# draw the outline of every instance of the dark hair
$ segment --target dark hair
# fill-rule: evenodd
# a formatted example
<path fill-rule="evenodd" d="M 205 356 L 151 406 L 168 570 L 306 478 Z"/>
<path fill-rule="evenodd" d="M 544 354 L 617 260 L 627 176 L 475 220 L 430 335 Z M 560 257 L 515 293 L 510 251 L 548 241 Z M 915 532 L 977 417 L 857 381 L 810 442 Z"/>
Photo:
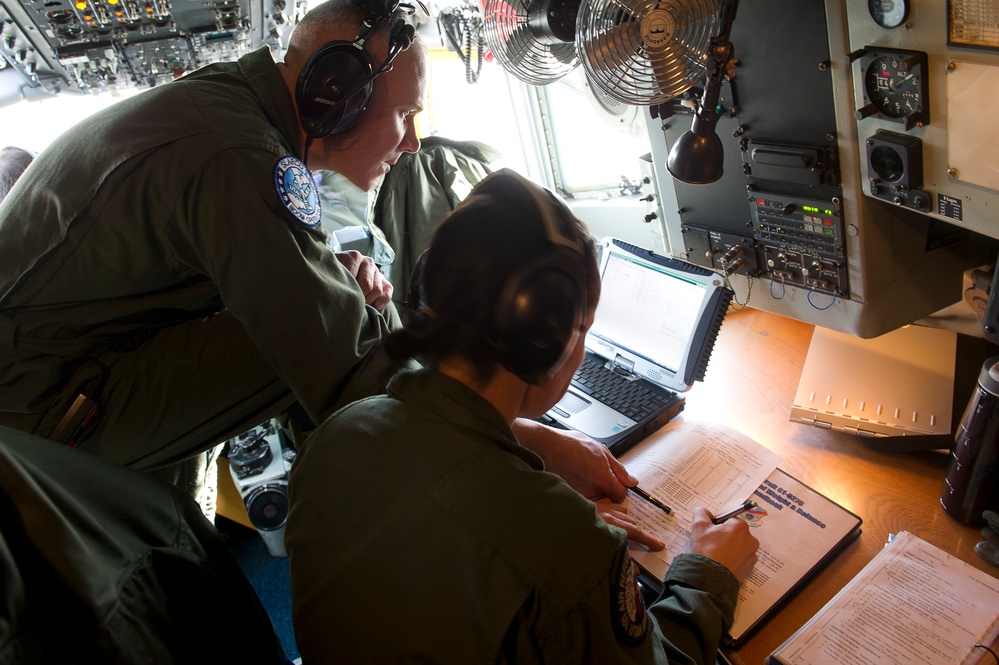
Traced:
<path fill-rule="evenodd" d="M 415 267 L 407 304 L 409 308 L 407 325 L 387 339 L 387 350 L 397 358 L 414 357 L 430 362 L 459 356 L 480 370 L 480 378 L 485 378 L 499 365 L 512 369 L 495 340 L 494 311 L 509 279 L 525 267 L 557 251 L 545 228 L 537 201 L 546 199 L 559 223 L 561 231 L 581 252 L 577 273 L 585 282 L 579 289 L 587 309 L 595 307 L 600 292 L 595 245 L 584 224 L 556 197 L 545 189 L 545 199 L 535 199 L 522 184 L 524 179 L 505 168 L 486 177 L 438 226 L 429 247 Z M 516 372 L 528 381 L 533 371 Z M 582 307 L 584 303 L 574 303 L 575 308 Z"/>
<path fill-rule="evenodd" d="M 9 146 L 0 149 L 0 202 L 4 199 L 24 171 L 33 159 L 33 154 L 23 149 Z"/>

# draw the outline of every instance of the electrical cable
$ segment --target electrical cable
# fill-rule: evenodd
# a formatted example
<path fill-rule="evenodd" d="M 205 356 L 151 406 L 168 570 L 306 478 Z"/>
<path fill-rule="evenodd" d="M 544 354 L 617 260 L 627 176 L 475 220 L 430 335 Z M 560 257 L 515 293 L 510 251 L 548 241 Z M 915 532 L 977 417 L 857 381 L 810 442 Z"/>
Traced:
<path fill-rule="evenodd" d="M 999 657 L 993 649 L 986 645 L 981 643 L 977 643 L 972 646 L 975 647 L 984 649 L 989 652 L 996 661 L 997 665 L 999 665 Z"/>
<path fill-rule="evenodd" d="M 814 287 L 809 290 L 807 295 L 807 299 L 810 305 L 817 310 L 824 311 L 829 309 L 836 303 L 838 298 L 838 294 L 834 292 L 832 295 L 832 299 L 830 303 L 824 307 L 820 307 L 815 304 L 812 300 L 812 296 L 816 291 Z"/>
<path fill-rule="evenodd" d="M 438 25 L 440 30 L 447 39 L 451 49 L 455 51 L 465 66 L 467 83 L 472 84 L 476 83 L 481 72 L 486 44 L 482 16 L 471 7 L 453 8 L 449 7 L 441 10 L 438 16 Z M 473 40 L 476 53 L 476 65 L 473 70 L 472 62 Z"/>
<path fill-rule="evenodd" d="M 786 285 L 785 281 L 782 276 L 780 281 L 781 285 L 781 292 L 780 296 L 774 295 L 774 279 L 771 273 L 770 285 L 769 288 L 771 297 L 776 300 L 780 300 L 784 298 L 786 294 Z"/>

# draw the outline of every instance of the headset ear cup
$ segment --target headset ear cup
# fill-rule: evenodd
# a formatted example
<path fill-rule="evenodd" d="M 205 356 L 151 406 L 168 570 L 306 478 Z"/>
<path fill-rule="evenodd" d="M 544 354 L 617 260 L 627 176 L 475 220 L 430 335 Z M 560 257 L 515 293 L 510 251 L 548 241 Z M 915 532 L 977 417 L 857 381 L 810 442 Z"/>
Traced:
<path fill-rule="evenodd" d="M 297 99 L 302 126 L 310 138 L 317 138 L 346 131 L 356 123 L 367 109 L 371 99 L 374 86 L 372 77 L 373 63 L 367 52 L 350 42 L 339 41 L 329 43 L 316 50 L 301 70 L 296 89 Z"/>
<path fill-rule="evenodd" d="M 543 375 L 556 367 L 565 354 L 574 334 L 582 325 L 584 303 L 580 285 L 565 271 L 546 262 L 509 281 L 495 311 L 491 329 L 494 333 L 493 345 L 503 353 L 506 366 L 527 382 L 534 383 Z"/>

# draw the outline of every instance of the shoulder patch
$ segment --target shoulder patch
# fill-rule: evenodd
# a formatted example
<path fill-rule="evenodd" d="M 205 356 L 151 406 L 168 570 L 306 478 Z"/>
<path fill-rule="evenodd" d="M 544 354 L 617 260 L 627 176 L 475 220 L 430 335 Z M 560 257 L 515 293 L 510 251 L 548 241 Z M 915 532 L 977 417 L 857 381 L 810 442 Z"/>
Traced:
<path fill-rule="evenodd" d="M 620 550 L 611 579 L 610 607 L 611 619 L 617 639 L 622 644 L 632 647 L 640 645 L 645 638 L 648 628 L 646 610 L 638 584 L 638 570 L 630 555 L 627 546 L 623 546 Z"/>
<path fill-rule="evenodd" d="M 289 155 L 279 159 L 275 166 L 274 173 L 275 188 L 279 197 L 284 205 L 299 221 L 310 227 L 318 226 L 321 221 L 321 207 L 318 189 L 310 171 L 302 161 Z"/>

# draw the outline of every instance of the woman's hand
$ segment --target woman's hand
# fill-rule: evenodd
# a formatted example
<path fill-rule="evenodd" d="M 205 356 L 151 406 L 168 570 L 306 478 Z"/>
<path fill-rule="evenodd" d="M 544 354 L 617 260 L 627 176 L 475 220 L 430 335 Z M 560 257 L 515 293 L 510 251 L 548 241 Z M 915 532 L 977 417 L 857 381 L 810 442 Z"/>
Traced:
<path fill-rule="evenodd" d="M 658 551 L 664 549 L 665 543 L 647 532 L 643 531 L 635 519 L 629 514 L 625 505 L 614 502 L 605 497 L 595 500 L 597 514 L 607 523 L 625 530 L 629 539 L 644 546 L 653 551 Z"/>
<path fill-rule="evenodd" d="M 732 518 L 718 525 L 713 524 L 713 515 L 704 507 L 695 507 L 693 515 L 690 551 L 708 557 L 728 568 L 740 583 L 748 577 L 758 560 L 757 552 L 759 545 L 758 539 L 752 535 L 747 523 L 742 519 Z"/>
<path fill-rule="evenodd" d="M 524 418 L 515 421 L 513 427 L 520 443 L 543 459 L 547 470 L 559 475 L 568 484 L 585 497 L 591 499 L 604 496 L 619 502 L 627 495 L 627 488 L 639 484 L 610 452 L 607 447 L 577 432 L 555 429 Z"/>

